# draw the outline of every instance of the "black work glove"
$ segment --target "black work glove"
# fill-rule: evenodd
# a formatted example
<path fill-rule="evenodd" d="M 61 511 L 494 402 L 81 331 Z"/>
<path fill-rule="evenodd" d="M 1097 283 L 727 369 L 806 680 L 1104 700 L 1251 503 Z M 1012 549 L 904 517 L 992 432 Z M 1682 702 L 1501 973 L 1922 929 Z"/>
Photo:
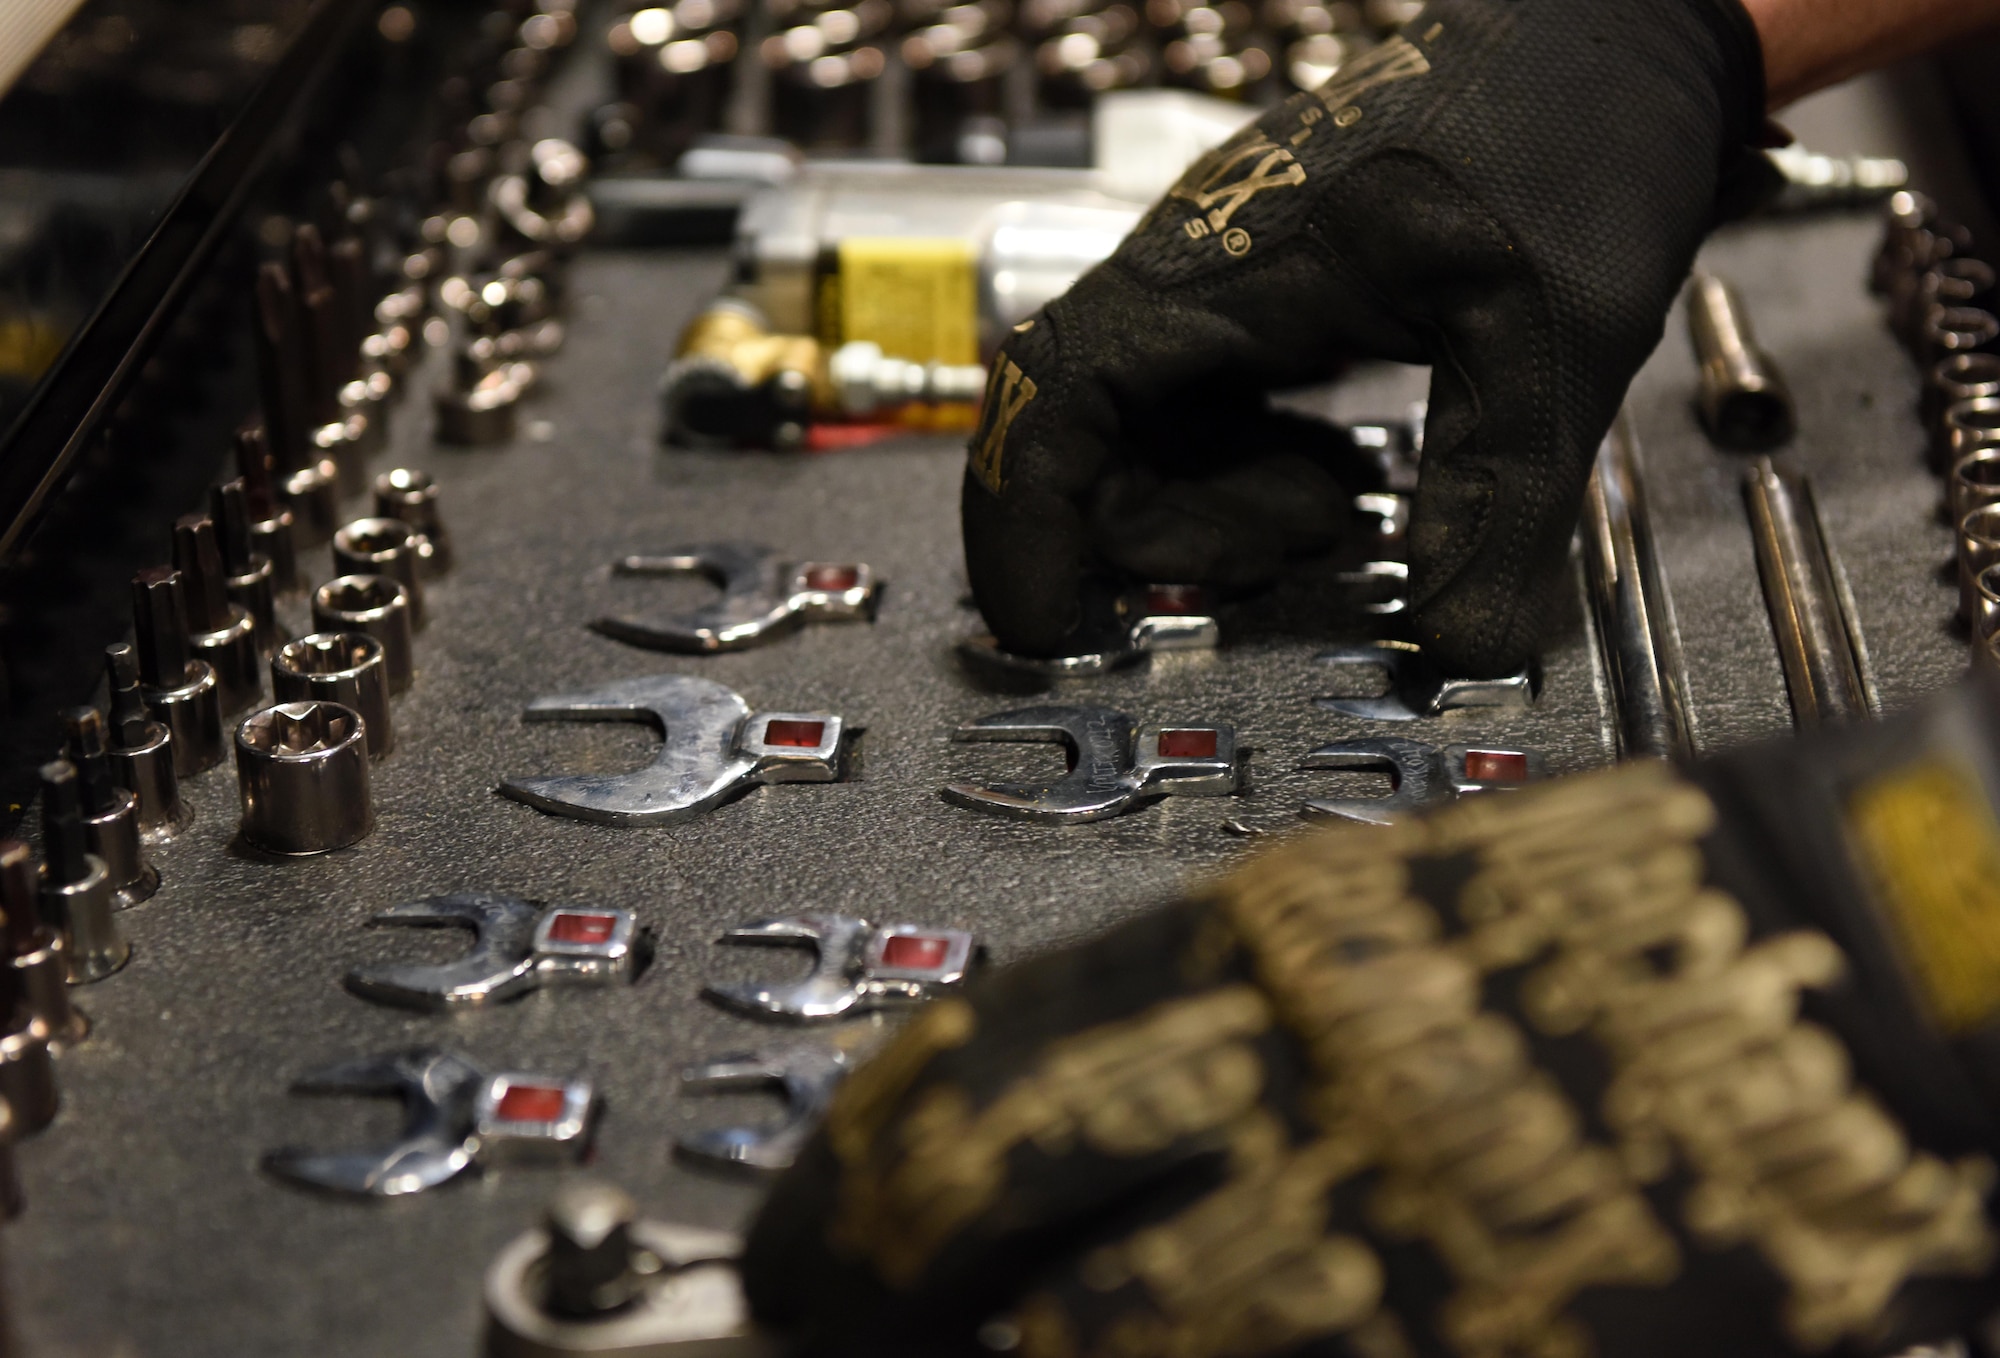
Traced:
<path fill-rule="evenodd" d="M 807 1354 L 1177 1358 L 1350 1355 L 1360 1358 L 1762 1358 L 1785 1353 L 1880 1354 L 1961 1331 L 1995 1302 L 1992 1187 L 2000 1004 L 2000 832 L 1989 789 L 2000 747 L 2000 694 L 1964 690 L 1896 723 L 1681 772 L 1654 761 L 1461 804 L 1419 822 L 1314 832 L 1268 853 L 1216 887 L 1085 945 L 1022 964 L 926 1008 L 837 1094 L 825 1127 L 769 1197 L 748 1241 L 744 1279 L 756 1316 Z"/>
<path fill-rule="evenodd" d="M 1288 554 L 1320 547 L 1335 532 L 1319 509 L 1338 497 L 1326 467 L 1273 448 L 1263 392 L 1327 379 L 1345 357 L 1370 356 L 1433 365 L 1430 413 L 1410 540 L 1415 633 L 1447 672 L 1482 678 L 1516 671 L 1532 656 L 1570 541 L 1592 457 L 1637 369 L 1660 338 L 1668 310 L 1718 209 L 1723 181 L 1762 130 L 1764 94 L 1760 43 L 1738 0 L 1433 0 L 1399 38 L 1352 60 L 1320 92 L 1295 96 L 1196 164 L 1113 255 L 1011 336 L 997 356 L 962 495 L 965 548 L 975 598 L 1002 647 L 1028 654 L 1066 654 L 1093 625 L 1084 603 L 1093 574 L 1239 586 L 1271 578 Z M 1157 435 L 1205 407 L 1226 411 L 1195 459 L 1159 451 Z"/>

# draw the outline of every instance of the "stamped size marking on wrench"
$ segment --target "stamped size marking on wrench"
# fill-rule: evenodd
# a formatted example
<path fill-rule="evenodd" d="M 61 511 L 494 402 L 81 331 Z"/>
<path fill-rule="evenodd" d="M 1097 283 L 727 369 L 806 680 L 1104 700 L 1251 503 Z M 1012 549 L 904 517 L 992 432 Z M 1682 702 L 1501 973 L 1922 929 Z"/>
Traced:
<path fill-rule="evenodd" d="M 963 783 L 948 785 L 941 794 L 951 804 L 999 815 L 1053 823 L 1080 823 L 1113 817 L 1143 800 L 1167 795 L 1226 796 L 1240 790 L 1241 776 L 1233 728 L 1221 725 L 1142 727 L 1135 738 L 1132 719 L 1123 712 L 1091 706 L 1038 706 L 991 715 L 956 730 L 952 739 L 964 742 L 1044 742 L 1066 744 L 1074 759 L 1067 774 L 1038 783 L 986 785 Z"/>
<path fill-rule="evenodd" d="M 1305 755 L 1298 767 L 1303 770 L 1346 770 L 1388 773 L 1392 786 L 1389 796 L 1317 799 L 1306 802 L 1301 811 L 1306 817 L 1335 818 L 1374 824 L 1388 824 L 1402 815 L 1448 802 L 1464 795 L 1511 790 L 1546 776 L 1545 762 L 1541 753 L 1495 747 L 1455 746 L 1443 749 L 1421 742 L 1396 737 L 1337 742 L 1320 747 Z"/>
<path fill-rule="evenodd" d="M 579 1155 L 586 1146 L 594 1105 L 593 1089 L 587 1081 L 513 1073 L 490 1074 L 462 1058 L 435 1049 L 419 1048 L 342 1063 L 316 1071 L 294 1085 L 294 1092 L 399 1096 L 406 1107 L 403 1135 L 388 1145 L 327 1152 L 288 1148 L 269 1153 L 263 1163 L 273 1175 L 310 1187 L 365 1196 L 396 1196 L 424 1191 L 452 1179 L 477 1164 L 524 1155 Z"/>
<path fill-rule="evenodd" d="M 798 1048 L 787 1051 L 731 1055 L 692 1065 L 682 1073 L 682 1089 L 693 1094 L 751 1088 L 775 1088 L 786 1104 L 786 1115 L 776 1122 L 759 1126 L 711 1128 L 682 1135 L 676 1143 L 682 1153 L 703 1160 L 775 1172 L 789 1167 L 823 1118 L 834 1093 L 851 1067 L 846 1053 L 832 1048 Z"/>
<path fill-rule="evenodd" d="M 1454 679 L 1438 675 L 1413 644 L 1386 641 L 1334 648 L 1315 657 L 1316 662 L 1337 667 L 1377 670 L 1387 675 L 1388 691 L 1380 696 L 1360 697 L 1329 696 L 1314 700 L 1318 706 L 1347 715 L 1371 720 L 1407 721 L 1436 716 L 1445 711 L 1467 708 L 1512 708 L 1529 706 L 1533 696 L 1533 683 L 1529 671 L 1497 680 Z"/>
<path fill-rule="evenodd" d="M 719 599 L 689 614 L 661 618 L 601 617 L 591 624 L 599 632 L 638 646 L 674 652 L 709 653 L 742 649 L 775 639 L 806 622 L 866 620 L 872 618 L 880 587 L 868 565 L 858 563 L 786 562 L 768 548 L 738 541 L 691 547 L 660 556 L 626 556 L 612 568 L 617 575 L 703 575 L 723 590 Z"/>
<path fill-rule="evenodd" d="M 616 825 L 654 825 L 686 820 L 746 788 L 762 783 L 835 781 L 840 777 L 843 719 L 831 713 L 752 713 L 742 697 L 719 683 L 691 676 L 660 675 L 608 684 L 596 689 L 535 700 L 523 715 L 530 721 L 633 721 L 653 724 L 663 730 L 663 745 L 651 765 L 629 773 L 605 775 L 558 775 L 506 779 L 499 792 L 550 814 Z"/>
<path fill-rule="evenodd" d="M 708 985 L 703 992 L 720 1004 L 751 1015 L 802 1020 L 828 1019 L 923 1002 L 962 982 L 978 951 L 971 933 L 901 923 L 877 927 L 865 920 L 830 914 L 807 914 L 793 917 L 762 920 L 730 930 L 719 940 L 724 943 L 808 947 L 818 955 L 812 973 L 801 981 L 783 984 L 729 983 Z"/>
<path fill-rule="evenodd" d="M 1042 677 L 1091 677 L 1137 662 L 1156 652 L 1214 649 L 1219 643 L 1219 626 L 1208 613 L 1205 592 L 1191 586 L 1153 585 L 1120 601 L 1110 635 L 1102 645 L 1091 645 L 1076 655 L 1044 658 L 1022 656 L 1001 650 L 990 633 L 959 642 L 958 653 L 973 666 Z"/>
<path fill-rule="evenodd" d="M 427 898 L 395 907 L 375 917 L 373 923 L 425 927 L 466 927 L 475 935 L 471 948 L 461 957 L 441 964 L 387 964 L 357 967 L 349 972 L 346 983 L 353 992 L 380 1003 L 424 1009 L 454 1009 L 481 1006 L 551 984 L 607 984 L 635 977 L 638 923 L 630 911 L 602 907 L 552 906 L 491 893 L 461 893 Z"/>

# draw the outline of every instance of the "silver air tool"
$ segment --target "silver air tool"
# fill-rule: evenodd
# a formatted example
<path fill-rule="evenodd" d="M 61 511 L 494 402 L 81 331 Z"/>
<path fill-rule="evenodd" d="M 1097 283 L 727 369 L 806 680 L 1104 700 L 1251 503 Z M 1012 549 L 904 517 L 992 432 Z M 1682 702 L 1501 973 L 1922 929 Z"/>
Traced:
<path fill-rule="evenodd" d="M 59 1103 L 51 1057 L 54 1031 L 29 1001 L 23 973 L 12 967 L 0 966 L 0 1098 L 12 1111 L 13 1121 L 7 1139 L 17 1139 L 43 1130 L 55 1117 Z M 17 905 L 0 904 L 0 913 L 8 914 L 11 929 L 11 909 L 22 908 L 32 920 L 36 907 L 31 894 Z M 16 849 L 25 861 L 27 849 L 12 841 L 0 846 L 0 858 Z"/>
<path fill-rule="evenodd" d="M 149 711 L 170 733 L 175 771 L 181 777 L 211 769 L 222 761 L 225 753 L 221 705 L 215 671 L 206 661 L 192 657 L 180 573 L 169 567 L 152 567 L 137 573 L 132 586 L 142 694 Z"/>
<path fill-rule="evenodd" d="M 215 670 L 219 700 L 225 716 L 255 705 L 262 692 L 262 658 L 258 650 L 255 623 L 247 610 L 231 602 L 213 522 L 201 515 L 187 515 L 176 521 L 173 536 L 174 566 L 181 573 L 183 598 L 189 627 L 189 646 L 195 657 L 208 662 Z"/>
<path fill-rule="evenodd" d="M 0 841 L 0 931 L 0 962 L 17 978 L 24 1003 L 48 1032 L 52 1050 L 58 1052 L 87 1038 L 90 1026 L 87 1017 L 72 1004 L 69 994 L 66 954 L 61 934 L 43 920 L 38 900 L 38 888 L 35 865 L 26 845 L 14 840 Z"/>
<path fill-rule="evenodd" d="M 258 651 L 267 658 L 287 640 L 287 633 L 277 620 L 275 606 L 275 572 L 271 558 L 256 550 L 252 535 L 249 502 L 244 482 L 239 479 L 211 489 L 211 512 L 230 601 L 251 615 Z"/>
<path fill-rule="evenodd" d="M 160 886 L 159 874 L 143 856 L 136 795 L 115 783 L 110 765 L 103 719 L 94 707 L 81 706 L 64 710 L 65 756 L 78 772 L 89 849 L 104 861 L 118 908 L 127 908 L 150 898 Z"/>
<path fill-rule="evenodd" d="M 115 919 L 112 884 L 103 860 L 89 851 L 80 780 L 76 768 L 64 759 L 42 766 L 41 782 L 44 864 L 41 883 L 41 910 L 62 935 L 69 984 L 89 984 L 115 973 L 129 961 L 130 947 Z"/>
<path fill-rule="evenodd" d="M 280 704 L 251 715 L 237 729 L 236 744 L 244 839 L 262 849 L 284 855 L 312 855 L 348 846 L 365 837 L 374 826 L 364 719 L 354 710 L 332 702 L 309 701 Z"/>
<path fill-rule="evenodd" d="M 155 843 L 172 837 L 187 825 L 192 815 L 180 796 L 172 738 L 166 725 L 152 719 L 141 688 L 139 653 L 131 644 L 120 642 L 106 648 L 111 766 L 120 784 L 137 798 L 137 817 L 142 840 Z"/>

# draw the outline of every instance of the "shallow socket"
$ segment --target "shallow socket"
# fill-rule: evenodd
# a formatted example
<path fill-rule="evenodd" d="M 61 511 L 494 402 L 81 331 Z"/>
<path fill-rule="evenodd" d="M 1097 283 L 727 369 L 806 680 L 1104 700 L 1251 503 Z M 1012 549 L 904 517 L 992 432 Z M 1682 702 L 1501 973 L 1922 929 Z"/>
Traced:
<path fill-rule="evenodd" d="M 350 522 L 335 534 L 331 550 L 335 569 L 342 575 L 378 575 L 392 578 L 404 586 L 408 594 L 412 631 L 421 631 L 426 622 L 417 535 L 410 525 L 397 518 L 371 517 Z"/>
<path fill-rule="evenodd" d="M 309 701 L 281 704 L 253 714 L 238 727 L 235 743 L 243 814 L 241 829 L 246 841 L 269 852 L 286 855 L 311 855 L 345 847 L 365 837 L 374 827 L 367 751 L 362 716 L 352 709 L 335 703 Z"/>
<path fill-rule="evenodd" d="M 362 716 L 369 755 L 378 761 L 393 752 L 394 740 L 389 700 L 389 685 L 384 648 L 374 637 L 361 633 L 315 633 L 287 644 L 273 658 L 271 666 L 274 696 L 279 703 L 308 702 L 333 702 L 352 709 Z"/>
<path fill-rule="evenodd" d="M 401 583 L 384 575 L 344 575 L 321 586 L 313 596 L 314 631 L 326 633 L 359 633 L 373 638 L 382 646 L 390 693 L 406 692 L 414 677 L 413 644 L 408 592 Z"/>
<path fill-rule="evenodd" d="M 168 730 L 176 775 L 182 778 L 217 766 L 225 756 L 222 713 L 215 672 L 206 661 L 190 660 L 186 670 L 186 683 L 175 689 L 142 688 L 142 696 L 152 716 Z"/>

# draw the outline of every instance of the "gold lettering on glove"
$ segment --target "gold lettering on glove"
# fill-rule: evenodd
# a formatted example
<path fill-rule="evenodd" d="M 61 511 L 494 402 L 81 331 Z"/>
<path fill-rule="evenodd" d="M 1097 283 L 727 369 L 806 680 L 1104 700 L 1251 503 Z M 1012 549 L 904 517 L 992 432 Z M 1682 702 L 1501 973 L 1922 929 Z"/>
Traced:
<path fill-rule="evenodd" d="M 1265 1083 L 1261 1060 L 1247 1040 L 1267 1031 L 1273 1021 L 1268 1003 L 1254 987 L 1239 985 L 1156 1006 L 1135 1018 L 1087 1030 L 1050 1044 L 1033 1068 L 982 1109 L 958 1086 L 938 1084 L 915 1095 L 879 1140 L 829 1123 L 832 1143 L 844 1169 L 829 1243 L 838 1251 L 870 1259 L 887 1284 L 911 1288 L 939 1248 L 998 1201 L 1005 1185 L 1008 1156 L 1018 1147 L 1030 1144 L 1055 1157 L 1080 1143 L 1101 1154 L 1124 1157 L 1151 1155 L 1184 1138 L 1216 1132 L 1254 1105 Z"/>
<path fill-rule="evenodd" d="M 1245 141 L 1225 144 L 1204 154 L 1170 191 L 1169 197 L 1190 201 L 1204 214 L 1184 222 L 1185 233 L 1194 240 L 1220 232 L 1225 250 L 1234 256 L 1247 253 L 1251 240 L 1244 230 L 1228 226 L 1235 214 L 1261 192 L 1305 183 L 1307 173 L 1290 151 L 1276 145 L 1260 132 L 1252 132 Z"/>
<path fill-rule="evenodd" d="M 1005 442 L 1013 421 L 1037 394 L 1037 386 L 1012 359 L 1002 354 L 994 364 L 982 403 L 981 425 L 971 446 L 971 469 L 987 490 L 997 495 L 1003 489 Z"/>
<path fill-rule="evenodd" d="M 1378 87 L 1428 74 L 1432 69 L 1430 61 L 1421 50 L 1405 38 L 1397 36 L 1345 63 L 1315 94 L 1327 110 L 1337 112 L 1352 106 L 1360 96 Z"/>

